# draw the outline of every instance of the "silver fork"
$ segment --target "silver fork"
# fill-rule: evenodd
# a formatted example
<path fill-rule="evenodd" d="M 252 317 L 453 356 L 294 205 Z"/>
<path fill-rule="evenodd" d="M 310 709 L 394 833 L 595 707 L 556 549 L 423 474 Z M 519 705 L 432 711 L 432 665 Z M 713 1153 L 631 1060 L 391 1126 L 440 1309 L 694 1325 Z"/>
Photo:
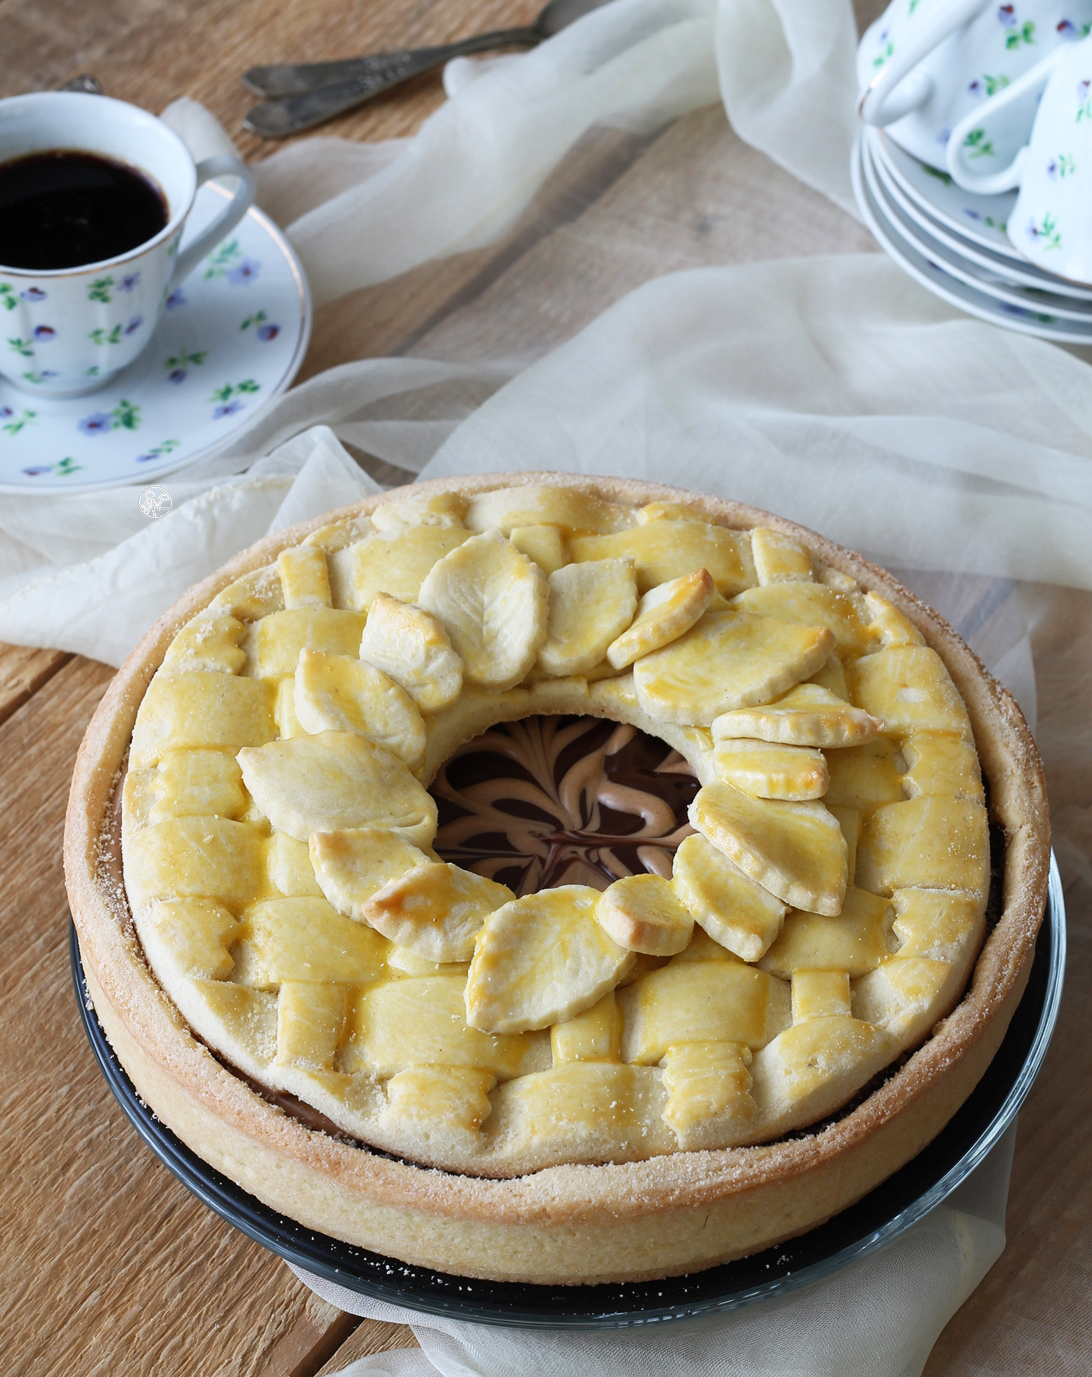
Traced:
<path fill-rule="evenodd" d="M 532 47 L 547 39 L 608 0 L 550 0 L 530 26 L 494 31 L 441 46 L 375 54 L 352 59 L 306 64 L 284 64 L 250 68 L 241 79 L 250 90 L 268 98 L 248 111 L 243 126 L 265 138 L 282 138 L 314 126 L 416 76 L 439 67 L 454 57 L 509 47 Z"/>

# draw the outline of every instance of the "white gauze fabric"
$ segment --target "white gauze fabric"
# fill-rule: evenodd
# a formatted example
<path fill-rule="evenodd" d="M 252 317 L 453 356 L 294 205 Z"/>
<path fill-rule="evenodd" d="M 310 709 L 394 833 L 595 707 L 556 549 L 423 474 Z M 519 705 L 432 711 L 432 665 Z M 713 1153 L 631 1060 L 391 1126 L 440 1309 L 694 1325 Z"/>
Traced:
<path fill-rule="evenodd" d="M 511 225 L 567 151 L 596 124 L 651 131 L 676 115 L 722 98 L 745 136 L 845 205 L 851 205 L 848 174 L 852 113 L 853 18 L 848 0 L 613 0 L 530 53 L 477 62 L 459 61 L 446 73 L 450 99 L 413 138 L 369 146 L 320 136 L 285 148 L 257 166 L 260 203 L 289 228 L 320 302 L 442 256 L 493 241 Z M 346 420 L 381 395 L 416 395 L 421 388 L 422 360 L 391 359 L 344 366 L 287 395 L 258 427 L 212 460 L 201 461 L 170 482 L 174 509 L 151 536 L 137 506 L 138 486 L 69 496 L 0 496 L 0 640 L 72 650 L 117 663 L 183 585 L 165 575 L 173 566 L 195 575 L 210 572 L 230 550 L 232 529 L 242 549 L 261 526 L 257 515 L 219 524 L 215 515 L 257 490 L 251 481 L 234 488 L 224 481 L 284 440 L 316 424 L 331 424 L 352 444 L 365 445 Z M 376 444 L 400 453 L 399 465 L 416 473 L 467 410 L 464 400 L 427 424 L 388 412 Z M 180 99 L 163 113 L 199 158 L 232 149 L 228 135 L 198 103 Z M 485 396 L 504 379 L 470 365 L 463 397 Z M 179 519 L 182 508 L 213 487 L 218 495 Z M 744 48 L 763 56 L 753 67 L 732 57 Z"/>

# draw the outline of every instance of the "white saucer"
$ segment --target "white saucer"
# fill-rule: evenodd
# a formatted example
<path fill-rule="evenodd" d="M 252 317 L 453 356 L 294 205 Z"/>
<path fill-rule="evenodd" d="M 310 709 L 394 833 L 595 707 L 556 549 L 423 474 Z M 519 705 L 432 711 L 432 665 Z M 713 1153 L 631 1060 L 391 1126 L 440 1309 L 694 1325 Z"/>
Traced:
<path fill-rule="evenodd" d="M 907 195 L 931 216 L 959 234 L 1017 264 L 1026 262 L 1011 244 L 1006 233 L 1006 226 L 1017 197 L 1016 190 L 989 197 L 963 190 L 948 175 L 917 160 L 877 129 L 873 150 L 875 158 L 885 166 Z"/>
<path fill-rule="evenodd" d="M 887 253 L 909 275 L 936 295 L 975 317 L 1002 327 L 1057 342 L 1075 344 L 1092 344 L 1092 321 L 1087 324 L 1061 318 L 1049 312 L 1003 302 L 949 274 L 938 262 L 932 261 L 906 240 L 877 204 L 868 187 L 863 162 L 863 150 L 859 136 L 854 147 L 851 167 L 852 182 L 857 203 L 870 230 Z"/>
<path fill-rule="evenodd" d="M 290 384 L 304 358 L 311 327 L 311 300 L 306 280 L 294 251 L 277 226 L 260 209 L 252 208 L 237 227 L 172 295 L 158 329 L 146 351 L 102 390 L 81 398 L 53 399 L 25 392 L 0 378 L 0 492 L 69 492 L 150 481 L 216 451 L 253 420 Z M 199 188 L 186 233 L 197 232 L 214 217 L 227 193 L 213 182 Z"/>
<path fill-rule="evenodd" d="M 1092 302 L 1092 289 L 1076 286 L 1021 259 L 1013 260 L 973 242 L 936 220 L 906 194 L 878 152 L 877 131 L 866 128 L 863 155 L 866 167 L 870 166 L 880 181 L 885 206 L 899 208 L 901 222 L 911 222 L 927 235 L 930 242 L 945 246 L 947 258 L 969 266 L 972 272 L 984 269 L 986 280 L 996 279 L 1009 284 L 1050 292 L 1061 298 Z"/>
<path fill-rule="evenodd" d="M 991 271 L 964 260 L 924 231 L 917 222 L 910 220 L 886 194 L 866 145 L 862 150 L 862 165 L 871 197 L 890 230 L 896 233 L 904 244 L 912 247 L 951 276 L 1003 303 L 1037 312 L 1046 312 L 1061 319 L 1080 322 L 1092 327 L 1092 302 L 1066 298 L 1040 288 L 1032 289 L 1007 281 Z"/>

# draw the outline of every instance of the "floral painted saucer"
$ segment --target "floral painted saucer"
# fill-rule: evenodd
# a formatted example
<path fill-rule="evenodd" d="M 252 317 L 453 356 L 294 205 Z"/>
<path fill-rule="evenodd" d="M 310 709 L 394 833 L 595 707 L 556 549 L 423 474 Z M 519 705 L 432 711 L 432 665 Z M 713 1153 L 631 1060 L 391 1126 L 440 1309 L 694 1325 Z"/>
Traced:
<path fill-rule="evenodd" d="M 882 132 L 869 130 L 869 149 L 874 159 L 883 165 L 907 194 L 933 218 L 976 243 L 1018 263 L 1022 261 L 1006 235 L 1007 221 L 1016 200 L 1016 191 L 987 196 L 967 191 L 955 184 L 950 175 L 918 160 L 901 148 Z"/>
<path fill-rule="evenodd" d="M 1047 309 L 1003 301 L 951 275 L 939 263 L 927 257 L 903 237 L 874 199 L 868 183 L 864 161 L 866 151 L 859 136 L 852 154 L 851 177 L 857 204 L 868 227 L 883 249 L 909 275 L 937 296 L 973 316 L 996 325 L 1056 342 L 1087 345 L 1092 342 L 1092 323 L 1064 318 Z"/>
<path fill-rule="evenodd" d="M 84 397 L 53 399 L 24 392 L 0 378 L 0 492 L 68 492 L 143 482 L 210 455 L 252 422 L 291 382 L 304 358 L 311 327 L 311 298 L 300 263 L 284 235 L 264 213 L 253 207 L 230 235 L 172 293 L 156 333 L 146 350 L 103 390 Z M 194 234 L 211 221 L 227 193 L 213 182 L 199 188 L 186 233 Z M 6 339 L 3 285 L 0 281 L 0 351 L 23 342 Z M 47 364 L 48 334 L 36 341 L 34 365 Z M 124 280 L 110 284 L 109 291 L 125 292 Z"/>

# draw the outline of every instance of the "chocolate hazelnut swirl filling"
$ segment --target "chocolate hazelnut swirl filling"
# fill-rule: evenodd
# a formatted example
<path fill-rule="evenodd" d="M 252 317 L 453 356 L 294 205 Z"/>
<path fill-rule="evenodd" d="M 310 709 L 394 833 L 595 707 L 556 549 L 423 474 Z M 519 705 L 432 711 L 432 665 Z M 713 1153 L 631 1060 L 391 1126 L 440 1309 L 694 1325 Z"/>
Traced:
<path fill-rule="evenodd" d="M 519 896 L 566 884 L 582 884 L 602 890 L 618 878 L 647 871 L 670 878 L 675 850 L 692 830 L 685 814 L 700 785 L 684 758 L 665 743 L 634 728 L 594 717 L 533 717 L 498 726 L 460 747 L 439 773 L 429 790 L 438 802 L 440 826 L 433 846 L 443 859 L 505 884 Z"/>

